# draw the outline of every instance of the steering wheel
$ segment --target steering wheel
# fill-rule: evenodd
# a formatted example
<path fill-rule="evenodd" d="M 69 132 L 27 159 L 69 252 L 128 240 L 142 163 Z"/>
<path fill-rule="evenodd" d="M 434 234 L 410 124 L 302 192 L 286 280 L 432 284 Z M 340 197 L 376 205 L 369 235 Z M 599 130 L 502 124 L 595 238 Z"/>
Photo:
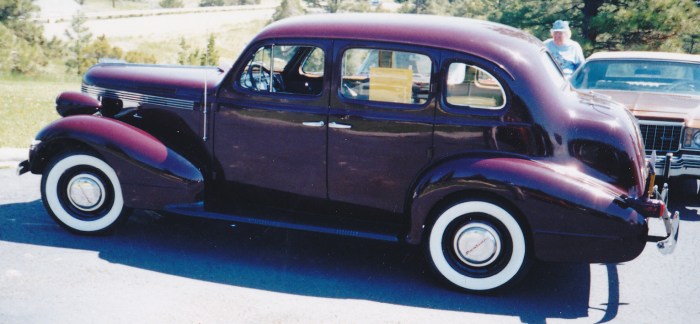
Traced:
<path fill-rule="evenodd" d="M 696 86 L 696 82 L 691 80 L 683 80 L 675 82 L 668 87 L 667 90 L 673 91 L 678 89 L 679 88 L 687 87 L 687 89 L 694 92 L 697 91 Z"/>
<path fill-rule="evenodd" d="M 272 80 L 272 88 L 274 92 L 284 92 L 285 86 L 283 78 L 281 74 L 277 73 L 272 73 L 272 79 L 270 77 L 270 70 L 264 66 L 262 62 L 257 61 L 253 61 L 248 65 L 247 76 L 251 84 L 251 88 L 258 91 L 270 91 L 269 83 Z M 257 78 L 254 74 L 257 68 Z"/>
<path fill-rule="evenodd" d="M 269 86 L 270 74 L 269 70 L 264 66 L 262 62 L 254 61 L 248 65 L 247 73 L 248 75 L 248 80 L 250 80 L 251 86 L 254 89 L 260 91 L 269 90 Z M 253 71 L 257 68 L 258 74 L 256 78 Z"/>

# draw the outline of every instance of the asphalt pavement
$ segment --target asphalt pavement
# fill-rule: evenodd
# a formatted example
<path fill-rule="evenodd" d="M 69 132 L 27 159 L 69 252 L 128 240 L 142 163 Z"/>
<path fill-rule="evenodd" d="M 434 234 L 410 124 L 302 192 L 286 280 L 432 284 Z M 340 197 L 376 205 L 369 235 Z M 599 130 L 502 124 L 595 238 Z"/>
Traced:
<path fill-rule="evenodd" d="M 19 161 L 26 159 L 28 154 L 28 148 L 0 148 L 0 168 L 4 167 L 5 168 L 11 168 L 16 166 Z"/>
<path fill-rule="evenodd" d="M 48 216 L 40 200 L 40 176 L 31 174 L 16 176 L 14 167 L 0 167 L 0 323 L 367 323 L 696 323 L 700 322 L 700 280 L 698 275 L 700 235 L 700 202 L 694 197 L 672 198 L 671 209 L 681 210 L 680 242 L 674 254 L 663 257 L 651 243 L 637 259 L 619 264 L 563 264 L 537 263 L 522 283 L 494 297 L 462 293 L 443 285 L 431 275 L 419 249 L 396 244 L 171 216 L 138 211 L 111 236 L 83 236 L 71 234 L 60 227 Z M 660 223 L 652 225 L 652 230 L 661 230 Z"/>

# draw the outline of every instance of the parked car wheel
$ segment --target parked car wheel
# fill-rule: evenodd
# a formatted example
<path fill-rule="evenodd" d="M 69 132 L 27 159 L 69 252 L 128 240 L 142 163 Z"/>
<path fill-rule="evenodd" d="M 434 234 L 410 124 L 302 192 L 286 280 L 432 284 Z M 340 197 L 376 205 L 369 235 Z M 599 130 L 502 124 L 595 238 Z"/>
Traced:
<path fill-rule="evenodd" d="M 59 156 L 52 160 L 46 169 L 42 178 L 41 188 L 43 201 L 50 215 L 61 225 L 74 232 L 85 234 L 98 234 L 108 232 L 121 220 L 126 218 L 128 211 L 124 205 L 121 186 L 114 169 L 101 159 L 89 154 L 81 153 L 67 153 Z"/>
<path fill-rule="evenodd" d="M 453 284 L 463 289 L 473 292 L 491 292 L 514 282 L 524 274 L 529 264 L 529 255 L 525 236 L 519 223 L 508 211 L 492 203 L 483 201 L 468 201 L 454 204 L 437 217 L 430 231 L 427 243 L 428 255 L 433 267 L 440 275 Z"/>

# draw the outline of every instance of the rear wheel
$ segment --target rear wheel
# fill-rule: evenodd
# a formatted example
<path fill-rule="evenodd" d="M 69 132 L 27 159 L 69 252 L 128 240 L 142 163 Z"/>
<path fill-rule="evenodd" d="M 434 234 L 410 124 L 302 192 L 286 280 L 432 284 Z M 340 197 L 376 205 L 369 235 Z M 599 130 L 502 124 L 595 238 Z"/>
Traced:
<path fill-rule="evenodd" d="M 41 189 L 44 205 L 51 216 L 62 226 L 74 232 L 85 234 L 98 234 L 111 231 L 119 222 L 127 217 L 128 211 L 124 205 L 121 186 L 114 169 L 101 159 L 92 155 L 84 153 L 67 153 L 54 158 L 47 167 L 42 178 Z"/>
<path fill-rule="evenodd" d="M 454 204 L 438 216 L 430 230 L 427 242 L 428 259 L 438 274 L 451 283 L 462 289 L 473 292 L 490 292 L 511 284 L 524 275 L 529 264 L 529 256 L 525 236 L 519 223 L 508 211 L 492 203 L 483 201 L 468 201 Z"/>

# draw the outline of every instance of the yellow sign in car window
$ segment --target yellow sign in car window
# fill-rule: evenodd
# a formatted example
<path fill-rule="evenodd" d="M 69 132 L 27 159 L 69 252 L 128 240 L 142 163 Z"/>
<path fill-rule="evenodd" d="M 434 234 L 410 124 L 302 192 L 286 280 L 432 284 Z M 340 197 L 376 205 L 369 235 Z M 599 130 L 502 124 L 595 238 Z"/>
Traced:
<path fill-rule="evenodd" d="M 369 96 L 369 100 L 379 101 L 401 103 L 411 103 L 412 96 L 413 74 L 412 69 L 383 68 L 378 67 L 370 67 Z"/>

